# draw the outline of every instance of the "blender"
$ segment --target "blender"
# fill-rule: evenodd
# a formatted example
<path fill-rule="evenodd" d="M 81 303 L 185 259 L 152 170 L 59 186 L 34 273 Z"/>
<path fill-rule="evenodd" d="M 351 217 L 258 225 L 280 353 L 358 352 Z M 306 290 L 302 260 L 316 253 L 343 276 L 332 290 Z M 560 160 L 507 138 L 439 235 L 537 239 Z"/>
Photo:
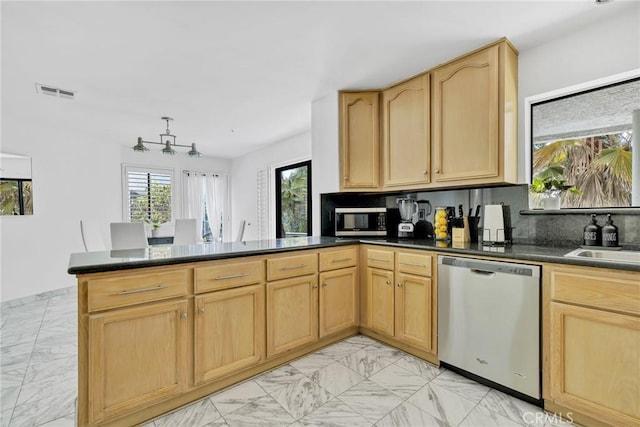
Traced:
<path fill-rule="evenodd" d="M 414 230 L 414 225 L 412 221 L 413 217 L 418 211 L 418 204 L 415 199 L 406 198 L 402 198 L 397 200 L 401 221 L 398 226 L 398 238 L 413 238 Z"/>

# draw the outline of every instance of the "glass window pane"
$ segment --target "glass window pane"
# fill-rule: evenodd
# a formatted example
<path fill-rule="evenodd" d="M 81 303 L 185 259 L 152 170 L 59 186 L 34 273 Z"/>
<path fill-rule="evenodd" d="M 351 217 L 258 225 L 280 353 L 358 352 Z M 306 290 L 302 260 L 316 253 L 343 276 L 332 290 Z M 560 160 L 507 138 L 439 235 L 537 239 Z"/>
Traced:
<path fill-rule="evenodd" d="M 19 194 L 18 192 L 19 188 L 18 181 L 14 180 L 4 180 L 0 182 L 0 215 L 20 215 Z"/>
<path fill-rule="evenodd" d="M 279 223 L 277 237 L 290 237 L 311 235 L 310 224 L 310 208 L 309 204 L 310 192 L 310 162 L 305 162 L 286 168 L 281 168 L 277 170 L 276 177 L 279 190 L 278 198 L 279 196 L 278 204 L 280 208 L 278 211 L 278 219 Z"/>

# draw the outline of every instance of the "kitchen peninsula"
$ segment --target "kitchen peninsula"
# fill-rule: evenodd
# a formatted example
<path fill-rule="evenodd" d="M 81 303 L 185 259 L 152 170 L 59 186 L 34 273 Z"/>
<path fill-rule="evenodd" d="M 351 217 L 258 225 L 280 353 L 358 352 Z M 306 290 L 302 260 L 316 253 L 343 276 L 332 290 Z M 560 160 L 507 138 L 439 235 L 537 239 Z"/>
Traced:
<path fill-rule="evenodd" d="M 139 250 L 72 254 L 68 272 L 78 276 L 78 425 L 135 425 L 324 346 L 361 332 L 437 364 L 437 254 L 444 253 L 498 260 L 514 260 L 543 266 L 543 395 L 547 409 L 585 414 L 592 419 L 630 425 L 640 418 L 638 404 L 619 396 L 637 392 L 640 382 L 640 369 L 627 362 L 604 380 L 599 377 L 597 366 L 606 366 L 609 356 L 583 348 L 595 339 L 608 340 L 605 347 L 619 349 L 627 360 L 637 360 L 640 306 L 640 264 L 603 262 L 562 256 L 571 249 L 514 245 L 501 252 L 475 244 L 459 248 L 439 247 L 433 241 L 351 240 L 323 236 L 248 242 L 183 246 L 157 246 Z M 584 356 L 592 387 L 582 386 L 573 361 L 577 354 L 562 351 L 568 341 Z M 590 324 L 597 321 L 600 328 L 564 329 L 564 322 L 583 323 L 586 309 Z M 624 390 L 607 388 L 619 375 L 625 375 Z"/>

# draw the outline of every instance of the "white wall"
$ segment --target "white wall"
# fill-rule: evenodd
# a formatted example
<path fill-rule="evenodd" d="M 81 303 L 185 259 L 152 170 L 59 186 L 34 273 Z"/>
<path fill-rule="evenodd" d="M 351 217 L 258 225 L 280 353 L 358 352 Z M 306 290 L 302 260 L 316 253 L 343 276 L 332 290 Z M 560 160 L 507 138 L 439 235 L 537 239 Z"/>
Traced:
<path fill-rule="evenodd" d="M 231 238 L 235 239 L 241 220 L 247 220 L 245 231 L 244 240 L 257 240 L 257 171 L 266 170 L 286 164 L 311 158 L 311 135 L 309 131 L 295 136 L 269 145 L 263 148 L 232 160 L 231 173 L 232 215 Z M 314 179 L 318 170 L 315 157 L 312 161 L 312 174 Z M 319 209 L 313 204 L 314 219 Z M 273 204 L 274 197 L 271 193 L 268 197 Z M 270 175 L 269 180 L 275 179 Z M 312 181 L 312 188 L 316 182 Z"/>
<path fill-rule="evenodd" d="M 16 109 L 10 112 L 4 109 L 2 119 L 2 151 L 32 157 L 34 216 L 0 216 L 1 251 L 0 256 L 0 301 L 6 301 L 73 285 L 76 277 L 66 274 L 70 253 L 84 251 L 78 222 L 83 219 L 94 219 L 104 225 L 102 229 L 105 242 L 109 243 L 108 226 L 110 222 L 122 220 L 122 163 L 175 168 L 179 177 L 182 169 L 229 172 L 230 161 L 203 157 L 199 159 L 182 158 L 177 154 L 171 157 L 149 152 L 135 153 L 127 147 L 105 141 L 104 134 L 99 128 L 94 134 L 82 134 L 70 123 L 57 125 L 29 123 L 29 114 Z"/>
<path fill-rule="evenodd" d="M 525 147 L 524 128 L 524 98 L 552 90 L 619 73 L 640 67 L 640 27 L 638 23 L 640 3 L 635 8 L 636 13 L 626 13 L 598 23 L 598 27 L 588 26 L 557 38 L 550 42 L 519 53 L 519 154 L 519 181 L 525 183 L 525 153 L 530 147 Z M 319 194 L 339 191 L 338 118 L 338 100 L 337 91 L 329 95 L 316 100 L 312 104 L 312 149 L 314 165 L 313 190 L 314 196 L 314 234 L 319 235 L 320 227 L 318 215 L 319 209 Z"/>
<path fill-rule="evenodd" d="M 635 6 L 635 13 L 628 13 L 598 23 L 597 27 L 588 26 L 545 44 L 543 44 L 519 53 L 519 165 L 525 165 L 525 154 L 531 147 L 525 146 L 524 119 L 528 112 L 524 111 L 524 98 L 631 70 L 640 67 L 640 27 L 637 22 L 640 15 L 640 2 Z M 521 167 L 519 171 L 519 181 L 525 183 L 525 168 Z"/>
<path fill-rule="evenodd" d="M 312 169 L 313 173 L 312 184 L 313 226 L 313 235 L 319 236 L 321 232 L 320 227 L 320 194 L 339 191 L 339 162 L 338 95 L 337 91 L 322 98 L 312 101 L 312 119 L 311 128 L 312 144 L 311 148 L 313 162 Z"/>

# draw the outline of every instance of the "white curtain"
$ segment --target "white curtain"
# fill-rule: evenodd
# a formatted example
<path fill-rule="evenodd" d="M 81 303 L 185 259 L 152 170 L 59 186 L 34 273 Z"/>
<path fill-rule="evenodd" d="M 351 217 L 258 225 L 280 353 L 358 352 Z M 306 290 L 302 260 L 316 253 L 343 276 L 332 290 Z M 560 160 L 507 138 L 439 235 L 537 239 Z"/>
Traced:
<path fill-rule="evenodd" d="M 207 210 L 207 214 L 212 233 L 216 241 L 222 241 L 226 232 L 223 227 L 227 213 L 227 175 L 214 175 L 212 176 L 206 176 L 205 193 L 206 204 Z"/>
<path fill-rule="evenodd" d="M 204 213 L 203 210 L 203 196 L 206 183 L 205 179 L 206 177 L 199 173 L 186 173 L 184 177 L 186 184 L 186 198 L 185 202 L 186 210 L 186 218 L 195 218 L 196 222 L 198 237 L 202 237 L 202 225 Z"/>

